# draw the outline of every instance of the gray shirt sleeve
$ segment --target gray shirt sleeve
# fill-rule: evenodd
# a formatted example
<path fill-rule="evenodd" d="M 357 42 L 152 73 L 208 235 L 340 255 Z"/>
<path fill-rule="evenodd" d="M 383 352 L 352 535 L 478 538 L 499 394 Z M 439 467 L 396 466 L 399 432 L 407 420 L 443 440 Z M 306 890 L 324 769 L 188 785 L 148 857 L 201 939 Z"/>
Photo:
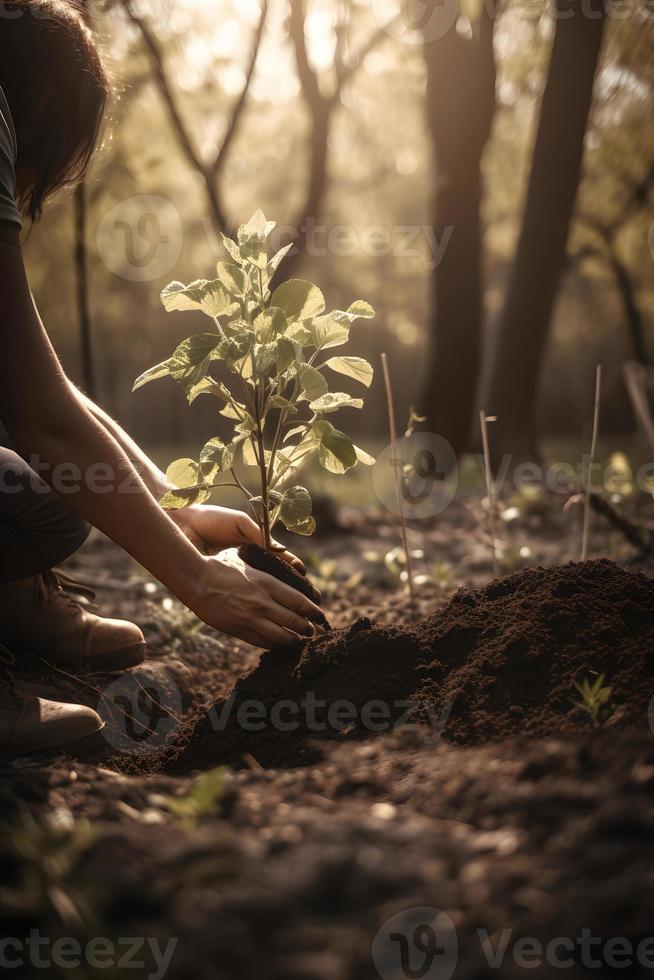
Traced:
<path fill-rule="evenodd" d="M 8 104 L 1 87 L 0 89 L 0 221 L 9 221 L 21 226 L 21 220 L 16 201 L 16 188 L 15 167 L 17 148 L 15 132 Z"/>

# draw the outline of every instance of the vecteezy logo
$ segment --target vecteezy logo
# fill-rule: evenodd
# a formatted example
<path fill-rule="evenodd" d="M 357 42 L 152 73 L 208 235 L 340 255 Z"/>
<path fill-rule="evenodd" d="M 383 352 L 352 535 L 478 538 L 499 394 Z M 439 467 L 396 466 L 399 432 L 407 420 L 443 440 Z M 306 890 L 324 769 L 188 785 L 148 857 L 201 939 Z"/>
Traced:
<path fill-rule="evenodd" d="M 178 211 L 170 201 L 163 197 L 155 195 L 140 195 L 118 203 L 105 214 L 98 227 L 96 238 L 98 253 L 108 269 L 116 275 L 131 281 L 148 282 L 169 274 L 180 258 L 183 239 L 182 222 Z"/>
<path fill-rule="evenodd" d="M 411 519 L 425 519 L 442 512 L 451 502 L 455 495 L 458 484 L 458 470 L 456 456 L 449 442 L 437 434 L 424 432 L 414 432 L 391 443 L 379 454 L 372 473 L 373 488 L 380 502 L 395 515 L 399 513 L 396 476 L 398 477 L 406 516 Z"/>
<path fill-rule="evenodd" d="M 407 44 L 416 45 L 433 42 L 445 36 L 456 24 L 459 14 L 458 0 L 400 0 L 400 8 L 396 16 L 392 16 L 393 10 L 397 10 L 396 4 L 389 4 L 387 0 L 370 0 L 374 16 L 377 22 L 393 39 Z"/>
<path fill-rule="evenodd" d="M 446 913 L 431 907 L 416 907 L 402 911 L 384 923 L 375 936 L 372 947 L 372 957 L 375 968 L 382 980 L 450 980 L 456 968 L 458 957 L 458 939 L 456 929 L 451 919 Z"/>
<path fill-rule="evenodd" d="M 96 709 L 105 723 L 104 736 L 111 745 L 123 752 L 135 754 L 145 754 L 162 747 L 171 733 L 179 723 L 183 708 L 178 685 L 166 674 L 157 674 L 149 666 L 126 673 L 110 683 L 102 693 Z"/>

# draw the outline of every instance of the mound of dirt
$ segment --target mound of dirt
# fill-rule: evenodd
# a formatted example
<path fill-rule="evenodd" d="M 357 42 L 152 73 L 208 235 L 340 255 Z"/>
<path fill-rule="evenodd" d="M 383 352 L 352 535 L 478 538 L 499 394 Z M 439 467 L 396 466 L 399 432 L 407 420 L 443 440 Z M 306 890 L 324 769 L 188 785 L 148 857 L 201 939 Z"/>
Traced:
<path fill-rule="evenodd" d="M 366 619 L 303 644 L 300 648 L 264 653 L 257 668 L 237 683 L 231 696 L 186 728 L 173 749 L 168 770 L 180 773 L 225 762 L 239 766 L 247 753 L 264 766 L 291 766 L 309 763 L 317 753 L 317 740 L 363 738 L 395 726 L 418 723 L 431 725 L 434 735 L 464 745 L 517 735 L 541 736 L 590 730 L 589 715 L 579 708 L 574 682 L 603 672 L 612 688 L 610 726 L 639 727 L 647 725 L 649 701 L 654 691 L 654 651 L 651 644 L 654 619 L 654 580 L 627 572 L 605 559 L 551 568 L 524 569 L 475 591 L 459 590 L 444 608 L 427 619 L 409 626 L 374 626 Z"/>

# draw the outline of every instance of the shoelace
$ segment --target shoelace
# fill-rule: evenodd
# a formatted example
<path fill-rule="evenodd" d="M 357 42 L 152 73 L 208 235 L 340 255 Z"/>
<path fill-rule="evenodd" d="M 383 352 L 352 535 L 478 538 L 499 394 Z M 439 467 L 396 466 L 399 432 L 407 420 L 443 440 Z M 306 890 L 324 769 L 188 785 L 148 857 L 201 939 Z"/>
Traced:
<path fill-rule="evenodd" d="M 15 680 L 12 672 L 10 668 L 14 666 L 16 662 L 15 657 L 7 647 L 0 643 L 0 706 L 13 708 L 19 706 L 21 702 L 15 690 Z"/>
<path fill-rule="evenodd" d="M 35 577 L 34 592 L 35 601 L 43 604 L 47 603 L 52 604 L 59 602 L 65 605 L 70 612 L 80 612 L 80 603 L 69 593 L 73 593 L 84 599 L 94 601 L 96 594 L 92 588 L 62 573 L 56 573 L 52 570 L 48 570 Z"/>

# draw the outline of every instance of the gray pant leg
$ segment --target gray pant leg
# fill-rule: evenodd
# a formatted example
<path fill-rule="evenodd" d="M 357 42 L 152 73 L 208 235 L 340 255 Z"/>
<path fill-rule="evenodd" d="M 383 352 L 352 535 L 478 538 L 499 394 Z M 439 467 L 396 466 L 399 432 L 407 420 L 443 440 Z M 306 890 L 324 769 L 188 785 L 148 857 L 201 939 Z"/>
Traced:
<path fill-rule="evenodd" d="M 5 446 L 10 440 L 0 423 L 0 585 L 35 575 L 57 565 L 79 549 L 89 535 L 90 527 L 79 515 L 54 493 L 21 456 Z"/>

